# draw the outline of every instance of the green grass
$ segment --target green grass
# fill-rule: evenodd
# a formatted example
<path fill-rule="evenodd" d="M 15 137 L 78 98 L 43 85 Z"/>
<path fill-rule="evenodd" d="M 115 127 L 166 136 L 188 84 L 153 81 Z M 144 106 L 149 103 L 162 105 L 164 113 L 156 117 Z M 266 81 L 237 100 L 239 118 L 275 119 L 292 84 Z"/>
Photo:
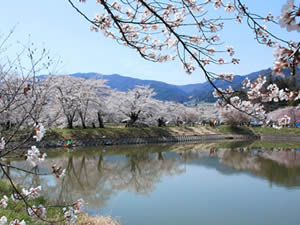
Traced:
<path fill-rule="evenodd" d="M 231 126 L 224 125 L 216 127 L 216 131 L 219 133 L 224 134 L 233 134 L 250 135 L 255 135 L 255 134 L 251 128 L 244 126 Z"/>
<path fill-rule="evenodd" d="M 240 126 L 234 127 L 223 125 L 215 128 L 208 127 L 204 126 L 200 127 L 190 127 L 186 126 L 180 127 L 158 127 L 136 128 L 129 128 L 114 126 L 116 127 L 96 128 L 86 128 L 88 129 L 78 128 L 71 129 L 63 128 L 54 128 L 48 129 L 46 134 L 45 139 L 51 140 L 64 139 L 86 139 L 101 138 L 104 136 L 107 138 L 138 138 L 157 137 L 178 136 L 178 133 L 185 135 L 196 135 L 208 133 L 227 134 L 255 135 L 268 134 L 300 134 L 300 128 L 283 128 L 279 130 L 273 128 L 267 127 L 253 127 Z M 194 128 L 196 131 L 192 132 Z"/>
<path fill-rule="evenodd" d="M 300 128 L 282 128 L 278 130 L 279 129 L 275 129 L 270 127 L 254 127 L 251 129 L 255 132 L 253 133 L 260 134 L 295 134 L 300 135 Z"/>
<path fill-rule="evenodd" d="M 25 203 L 23 201 L 19 201 L 15 202 L 11 199 L 12 189 L 12 188 L 8 180 L 2 179 L 0 179 L 0 201 L 5 194 L 9 199 L 7 208 L 0 207 L 0 217 L 2 216 L 6 216 L 9 222 L 13 220 L 18 219 L 19 221 L 23 220 L 27 223 L 25 224 L 38 225 L 42 225 L 46 223 L 36 218 L 28 216 L 27 212 L 26 211 Z M 62 216 L 62 208 L 52 207 L 51 208 L 47 208 L 47 219 L 51 221 L 53 221 L 57 220 L 59 216 Z M 45 206 L 52 204 L 48 201 L 42 196 L 39 197 L 34 199 L 32 199 L 28 200 L 28 204 L 37 206 L 41 204 Z M 21 187 L 18 187 L 19 190 L 21 190 Z"/>
<path fill-rule="evenodd" d="M 300 135 L 300 128 L 285 128 L 277 129 L 269 127 L 251 127 L 241 126 L 233 127 L 225 125 L 220 126 L 216 127 L 216 131 L 220 133 L 227 134 L 244 134 L 253 135 L 272 134 L 291 134 Z"/>
<path fill-rule="evenodd" d="M 70 139 L 101 138 L 104 136 L 107 138 L 132 138 L 161 137 L 174 136 L 175 134 L 171 128 L 167 127 L 158 127 L 136 128 L 120 128 L 116 127 L 116 128 L 109 127 L 107 128 L 88 128 L 84 129 L 80 128 L 69 129 L 65 128 L 61 129 L 58 128 L 48 129 L 45 138 L 49 140 L 50 139 L 54 140 L 57 139 Z M 179 127 L 177 131 L 184 131 L 190 128 Z"/>
<path fill-rule="evenodd" d="M 249 147 L 254 148 L 260 148 L 265 149 L 278 148 L 291 149 L 295 149 L 300 148 L 300 143 L 286 142 L 274 142 L 260 141 L 256 141 L 249 145 Z"/>

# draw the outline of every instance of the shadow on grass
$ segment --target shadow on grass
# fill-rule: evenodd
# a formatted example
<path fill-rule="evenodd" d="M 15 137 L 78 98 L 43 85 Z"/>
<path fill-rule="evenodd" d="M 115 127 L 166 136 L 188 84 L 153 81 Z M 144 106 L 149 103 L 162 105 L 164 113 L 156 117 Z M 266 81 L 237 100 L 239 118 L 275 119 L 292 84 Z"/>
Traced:
<path fill-rule="evenodd" d="M 223 126 L 219 128 L 219 132 L 220 131 L 223 133 L 227 133 L 243 135 L 256 136 L 256 135 L 249 127 L 241 126 Z"/>

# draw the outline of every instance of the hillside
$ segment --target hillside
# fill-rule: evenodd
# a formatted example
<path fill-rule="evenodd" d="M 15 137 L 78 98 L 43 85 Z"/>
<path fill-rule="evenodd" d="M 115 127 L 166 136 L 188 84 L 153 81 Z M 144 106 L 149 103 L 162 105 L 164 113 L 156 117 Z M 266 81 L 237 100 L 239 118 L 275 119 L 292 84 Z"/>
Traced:
<path fill-rule="evenodd" d="M 272 73 L 272 71 L 269 67 L 269 69 L 262 70 L 250 73 L 250 74 L 242 76 L 238 75 L 235 75 L 233 81 L 231 82 L 226 81 L 222 80 L 218 80 L 214 81 L 214 84 L 219 88 L 223 89 L 223 90 L 231 86 L 233 89 L 238 90 L 242 88 L 242 84 L 241 84 L 246 77 L 248 77 L 248 79 L 252 81 L 254 80 L 260 75 L 269 77 Z M 213 97 L 212 92 L 214 91 L 213 87 L 208 83 L 210 82 L 204 82 L 206 83 L 190 85 L 190 88 L 191 92 L 187 92 L 188 96 L 192 96 L 192 101 L 196 103 L 199 102 L 215 102 L 216 98 Z M 300 87 L 300 69 L 298 69 L 295 78 L 297 88 L 298 87 Z M 283 72 L 285 75 L 285 77 L 290 78 L 290 73 L 288 69 L 284 69 Z M 180 89 L 185 90 L 187 85 L 183 85 L 185 86 L 178 86 Z M 274 80 L 277 79 L 273 75 L 272 79 Z M 279 79 L 281 79 L 281 77 L 276 77 Z"/>
<path fill-rule="evenodd" d="M 149 85 L 158 94 L 154 97 L 160 100 L 175 101 L 175 102 L 195 104 L 201 102 L 214 102 L 217 100 L 212 96 L 213 88 L 208 82 L 195 84 L 181 85 L 174 85 L 158 81 L 150 80 L 144 80 L 118 75 L 120 74 L 104 75 L 100 75 L 97 73 L 92 72 L 90 73 L 79 73 L 71 74 L 71 76 L 79 77 L 87 79 L 105 79 L 108 86 L 119 91 L 126 91 L 133 88 L 137 85 Z M 260 74 L 268 77 L 272 73 L 271 69 L 267 69 L 258 71 L 243 76 L 239 75 L 235 75 L 232 83 L 227 81 L 219 80 L 214 81 L 214 83 L 218 88 L 225 89 L 230 86 L 237 90 L 241 88 L 241 84 L 243 80 L 247 77 L 251 80 L 255 80 Z M 298 87 L 300 86 L 300 69 L 298 69 L 295 79 Z M 286 77 L 289 77 L 289 71 L 286 69 L 284 73 Z"/>
<path fill-rule="evenodd" d="M 173 101 L 182 103 L 188 101 L 188 94 L 179 88 L 175 85 L 168 84 L 163 82 L 151 80 L 143 80 L 124 76 L 118 75 L 120 74 L 104 75 L 99 75 L 96 73 L 78 73 L 74 74 L 70 74 L 73 76 L 88 79 L 94 78 L 99 79 L 103 79 L 107 81 L 106 84 L 112 88 L 113 89 L 115 89 L 119 91 L 126 91 L 130 89 L 132 89 L 137 85 L 149 85 L 158 94 L 154 97 L 160 100 L 162 100 Z"/>

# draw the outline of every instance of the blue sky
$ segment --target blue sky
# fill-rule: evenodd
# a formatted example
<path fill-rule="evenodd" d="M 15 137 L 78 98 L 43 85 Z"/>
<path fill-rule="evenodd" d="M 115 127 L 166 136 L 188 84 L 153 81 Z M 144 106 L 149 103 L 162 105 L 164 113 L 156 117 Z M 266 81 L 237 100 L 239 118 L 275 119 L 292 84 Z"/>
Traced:
<path fill-rule="evenodd" d="M 203 76 L 200 70 L 196 70 L 192 75 L 187 75 L 178 61 L 163 63 L 152 63 L 141 59 L 135 51 L 119 45 L 113 40 L 106 38 L 100 33 L 90 32 L 88 22 L 78 15 L 66 0 L 29 0 L 25 1 L 17 0 L 10 0 L 1 2 L 0 15 L 0 34 L 6 34 L 11 29 L 16 26 L 13 36 L 10 41 L 11 47 L 8 52 L 12 53 L 15 49 L 13 44 L 19 41 L 26 44 L 29 39 L 39 47 L 44 47 L 50 51 L 52 58 L 56 59 L 60 59 L 64 62 L 60 65 L 58 73 L 62 74 L 66 74 L 78 72 L 98 72 L 104 74 L 111 74 L 116 73 L 141 79 L 148 79 L 157 80 L 174 84 L 184 84 L 197 83 L 205 81 Z M 267 68 L 272 66 L 273 55 L 272 54 L 273 50 L 257 44 L 251 31 L 244 24 L 228 26 L 225 31 L 221 33 L 221 38 L 226 40 L 226 44 L 231 45 L 236 49 L 236 57 L 241 58 L 241 63 L 237 66 L 231 65 L 224 67 L 216 66 L 212 69 L 218 72 L 225 71 L 240 75 L 244 75 L 251 72 Z M 245 2 L 251 10 L 265 15 L 271 11 L 275 17 L 280 14 L 281 6 L 287 1 L 283 0 L 245 0 Z M 274 29 L 275 33 L 285 38 L 289 39 L 299 40 L 299 33 L 293 32 L 289 33 L 282 29 Z M 96 4 L 85 4 L 80 8 L 92 17 L 95 13 L 100 11 L 100 7 L 95 9 Z M 88 1 L 93 2 L 96 0 L 89 0 Z M 298 0 L 294 1 L 299 4 Z"/>

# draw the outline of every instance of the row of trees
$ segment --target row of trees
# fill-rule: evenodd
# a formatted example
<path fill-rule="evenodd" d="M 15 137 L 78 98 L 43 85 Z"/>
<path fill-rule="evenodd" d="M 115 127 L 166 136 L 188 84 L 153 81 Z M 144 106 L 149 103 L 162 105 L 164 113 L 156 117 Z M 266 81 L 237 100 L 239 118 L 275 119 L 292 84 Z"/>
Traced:
<path fill-rule="evenodd" d="M 32 124 L 42 123 L 48 127 L 65 127 L 72 128 L 75 126 L 80 126 L 84 128 L 91 127 L 96 127 L 104 128 L 104 122 L 117 123 L 124 122 L 128 127 L 153 125 L 154 126 L 163 126 L 167 123 L 179 124 L 184 123 L 192 124 L 206 120 L 218 120 L 225 123 L 235 125 L 248 123 L 255 118 L 231 107 L 226 107 L 220 108 L 218 113 L 210 109 L 203 109 L 204 106 L 192 107 L 187 107 L 182 104 L 166 101 L 162 101 L 155 98 L 156 94 L 153 89 L 148 86 L 137 86 L 133 89 L 126 92 L 122 92 L 110 89 L 100 77 L 93 79 L 87 79 L 64 75 L 54 75 L 40 78 L 28 79 L 30 78 L 22 79 L 12 76 L 3 88 L 10 91 L 17 90 L 18 94 L 1 92 L 4 97 L 0 98 L 0 103 L 3 107 L 7 106 L 5 110 L 1 115 L 1 127 L 7 130 L 11 127 L 22 123 L 22 126 L 32 126 Z M 285 115 L 278 111 L 275 118 L 271 112 L 269 119 L 278 120 Z M 242 104 L 237 96 L 236 102 L 232 97 L 232 104 Z M 10 102 L 10 96 L 14 96 L 14 101 Z M 279 99 L 279 103 L 286 100 L 284 99 Z M 209 117 L 204 114 L 211 113 Z M 293 119 L 294 124 L 298 119 Z"/>
<path fill-rule="evenodd" d="M 55 76 L 47 76 L 40 79 L 30 80 L 29 79 L 23 80 L 24 85 L 20 89 L 20 99 L 22 106 L 18 108 L 10 106 L 2 116 L 2 126 L 7 129 L 16 124 L 21 120 L 30 109 L 33 101 L 26 102 L 30 93 L 31 89 L 35 89 L 36 106 L 30 114 L 31 116 L 25 119 L 25 125 L 30 126 L 34 123 L 40 122 L 47 126 L 72 128 L 79 125 L 83 127 L 92 126 L 104 127 L 104 121 L 115 123 L 126 122 L 127 126 L 137 126 L 141 124 L 162 126 L 169 122 L 177 123 L 179 121 L 187 123 L 195 123 L 201 119 L 201 115 L 198 108 L 187 107 L 178 103 L 158 100 L 154 98 L 156 94 L 153 89 L 148 86 L 137 86 L 133 89 L 126 92 L 120 92 L 109 88 L 103 79 L 87 79 L 68 76 L 57 75 Z M 1 98 L 3 105 L 6 98 Z M 35 82 L 34 87 L 31 82 Z"/>

